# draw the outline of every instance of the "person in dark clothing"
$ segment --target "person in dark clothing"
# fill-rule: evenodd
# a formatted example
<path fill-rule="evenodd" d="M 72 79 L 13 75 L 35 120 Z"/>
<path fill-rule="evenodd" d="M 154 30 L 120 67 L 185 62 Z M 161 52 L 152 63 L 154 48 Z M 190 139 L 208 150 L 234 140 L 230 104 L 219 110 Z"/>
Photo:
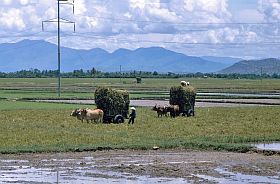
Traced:
<path fill-rule="evenodd" d="M 129 116 L 130 117 L 129 120 L 128 124 L 132 123 L 133 125 L 136 117 L 136 111 L 135 107 L 131 107 L 130 110 L 131 108 L 131 112 Z"/>

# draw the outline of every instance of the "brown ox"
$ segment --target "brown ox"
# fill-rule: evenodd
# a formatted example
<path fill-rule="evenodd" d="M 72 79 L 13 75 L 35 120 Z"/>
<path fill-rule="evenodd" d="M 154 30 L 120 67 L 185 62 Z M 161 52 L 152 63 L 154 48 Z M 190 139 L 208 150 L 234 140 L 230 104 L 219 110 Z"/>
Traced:
<path fill-rule="evenodd" d="M 176 118 L 174 117 L 179 116 L 180 112 L 180 110 L 179 105 L 171 105 L 167 107 L 167 111 L 170 113 L 170 117 L 172 118 Z"/>
<path fill-rule="evenodd" d="M 157 112 L 158 117 L 162 117 L 163 115 L 167 116 L 167 108 L 164 106 L 158 106 L 156 105 L 151 109 Z"/>
<path fill-rule="evenodd" d="M 95 110 L 89 109 L 82 109 L 80 113 L 82 121 L 85 119 L 85 121 L 86 119 L 88 123 L 90 119 L 92 123 L 92 120 L 94 120 L 94 122 L 98 122 L 98 121 L 102 123 L 103 122 L 103 118 L 104 114 L 103 110 L 99 109 L 93 109 Z"/>

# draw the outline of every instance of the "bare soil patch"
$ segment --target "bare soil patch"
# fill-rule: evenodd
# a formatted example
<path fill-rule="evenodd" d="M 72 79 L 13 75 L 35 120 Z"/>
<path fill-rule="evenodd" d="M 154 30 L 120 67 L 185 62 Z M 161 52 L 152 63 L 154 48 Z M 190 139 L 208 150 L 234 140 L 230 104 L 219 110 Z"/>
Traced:
<path fill-rule="evenodd" d="M 40 172 L 47 171 L 51 173 L 55 173 L 59 171 L 61 173 L 60 180 L 65 181 L 75 178 L 76 182 L 83 176 L 83 181 L 93 181 L 90 179 L 95 178 L 97 182 L 102 183 L 102 181 L 107 182 L 113 180 L 120 183 L 126 180 L 139 181 L 143 181 L 143 176 L 145 177 L 145 181 L 156 182 L 160 181 L 164 183 L 164 181 L 168 182 L 180 179 L 176 182 L 201 183 L 208 183 L 225 182 L 229 183 L 235 181 L 243 182 L 243 180 L 247 180 L 247 182 L 262 181 L 269 183 L 275 183 L 280 182 L 279 171 L 280 173 L 280 162 L 279 155 L 266 156 L 258 153 L 237 153 L 223 152 L 197 151 L 174 149 L 176 150 L 150 150 L 144 151 L 140 150 L 118 150 L 72 153 L 55 153 L 33 154 L 7 155 L 0 155 L 0 182 L 7 181 L 2 178 L 9 177 L 9 171 L 16 173 L 18 168 L 41 168 Z M 163 180 L 159 178 L 166 178 Z M 167 178 L 171 178 L 169 181 Z"/>

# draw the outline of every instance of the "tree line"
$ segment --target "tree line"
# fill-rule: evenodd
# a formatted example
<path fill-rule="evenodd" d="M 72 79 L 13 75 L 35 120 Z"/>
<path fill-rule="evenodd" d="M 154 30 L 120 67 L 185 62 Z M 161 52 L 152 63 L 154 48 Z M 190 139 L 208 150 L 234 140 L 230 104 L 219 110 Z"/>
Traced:
<path fill-rule="evenodd" d="M 85 70 L 81 69 L 79 70 L 75 70 L 71 72 L 62 72 L 60 77 L 67 78 L 138 78 L 176 78 L 180 78 L 184 77 L 191 78 L 217 78 L 240 79 L 254 79 L 271 78 L 280 79 L 280 74 L 274 74 L 270 75 L 266 74 L 230 74 L 208 73 L 199 73 L 201 72 L 184 74 L 182 73 L 174 73 L 170 72 L 166 73 L 160 73 L 155 71 L 153 72 L 138 71 L 120 72 L 103 72 L 93 68 L 90 70 Z M 31 69 L 29 70 L 24 70 L 13 72 L 0 72 L 0 78 L 54 78 L 58 76 L 58 70 L 47 70 Z"/>

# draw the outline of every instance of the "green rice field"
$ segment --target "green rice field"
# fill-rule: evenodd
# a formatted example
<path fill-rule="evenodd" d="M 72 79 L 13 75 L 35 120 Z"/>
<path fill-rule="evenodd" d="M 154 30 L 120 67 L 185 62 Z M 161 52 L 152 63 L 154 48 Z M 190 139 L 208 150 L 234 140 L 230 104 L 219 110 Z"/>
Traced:
<path fill-rule="evenodd" d="M 77 105 L 27 102 L 21 102 L 1 101 L 0 110 L 0 126 L 1 130 L 0 139 L 0 153 L 40 152 L 77 151 L 104 149 L 152 149 L 153 146 L 158 146 L 163 149 L 166 148 L 181 148 L 211 150 L 222 150 L 244 152 L 251 149 L 250 142 L 273 141 L 280 141 L 280 114 L 280 107 L 261 107 L 227 108 L 198 108 L 195 117 L 179 117 L 175 119 L 168 117 L 158 118 L 155 112 L 148 108 L 137 108 L 137 117 L 135 125 L 128 125 L 127 120 L 122 124 L 82 123 L 75 118 L 70 116 L 72 109 L 84 106 Z M 90 108 L 95 108 L 92 106 L 86 106 Z"/>
<path fill-rule="evenodd" d="M 126 79 L 110 78 L 99 78 L 95 79 L 87 78 L 63 78 L 61 84 L 61 98 L 93 98 L 94 89 L 98 86 L 108 86 L 119 89 L 125 89 L 129 91 L 131 98 L 144 98 L 167 97 L 170 87 L 175 85 L 179 85 L 181 80 L 189 81 L 196 88 L 198 92 L 219 92 L 242 93 L 280 93 L 280 80 L 274 79 L 253 80 L 245 79 L 237 79 L 233 80 L 229 79 L 198 78 L 164 79 L 142 79 L 142 84 L 136 84 L 136 80 L 131 78 Z M 57 98 L 57 79 L 53 78 L 26 78 L 6 79 L 0 78 L 0 98 L 16 99 L 21 98 Z"/>
<path fill-rule="evenodd" d="M 94 106 L 86 105 L 61 104 L 24 101 L 23 98 L 57 98 L 57 79 L 0 79 L 0 153 L 45 152 L 54 152 L 81 151 L 105 149 L 150 149 L 157 145 L 160 149 L 173 148 L 199 149 L 206 150 L 221 150 L 243 152 L 251 150 L 251 143 L 259 142 L 280 141 L 280 106 L 250 107 L 229 107 L 196 108 L 196 117 L 179 117 L 175 119 L 168 117 L 158 118 L 155 111 L 148 108 L 137 107 L 137 122 L 133 125 L 128 125 L 127 120 L 122 124 L 83 123 L 70 116 L 71 111 L 76 108 L 95 108 Z M 96 86 L 110 86 L 114 88 L 129 90 L 132 98 L 152 98 L 160 96 L 167 97 L 169 88 L 177 84 L 182 80 L 190 81 L 192 85 L 196 87 L 198 92 L 235 92 L 258 93 L 279 93 L 280 89 L 279 80 L 255 80 L 197 79 L 143 79 L 143 84 L 136 84 L 134 79 L 101 79 L 62 79 L 62 98 L 68 98 L 72 99 L 79 98 L 94 98 L 94 91 Z"/>

